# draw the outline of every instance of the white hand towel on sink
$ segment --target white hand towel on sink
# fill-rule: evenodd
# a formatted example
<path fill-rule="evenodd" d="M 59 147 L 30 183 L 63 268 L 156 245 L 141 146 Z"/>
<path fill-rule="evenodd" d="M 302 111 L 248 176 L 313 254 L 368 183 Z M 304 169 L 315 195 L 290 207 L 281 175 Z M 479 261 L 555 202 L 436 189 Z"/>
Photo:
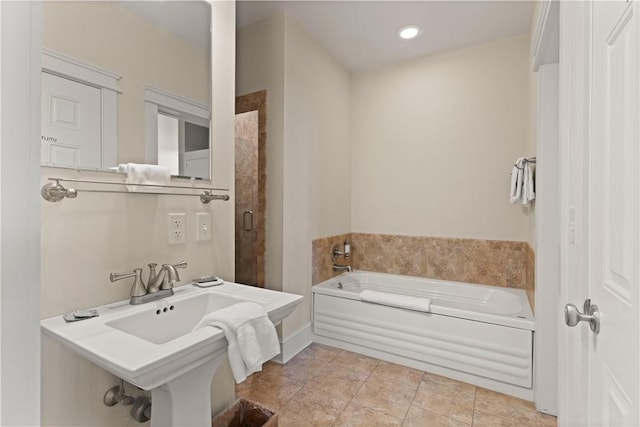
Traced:
<path fill-rule="evenodd" d="M 431 312 L 431 299 L 404 295 L 395 294 L 370 290 L 364 290 L 359 293 L 361 301 L 384 305 L 392 306 L 402 308 L 418 311 L 427 312 Z"/>
<path fill-rule="evenodd" d="M 166 185 L 171 185 L 171 178 L 170 171 L 168 168 L 156 165 L 144 164 L 127 163 L 118 165 L 118 172 L 126 174 L 126 182 L 132 184 L 143 184 Z M 166 191 L 165 189 L 156 187 L 143 186 L 127 185 L 128 191 L 162 192 Z"/>
<path fill-rule="evenodd" d="M 280 353 L 280 346 L 275 328 L 261 305 L 251 302 L 242 302 L 220 310 L 215 311 L 202 318 L 193 330 L 206 326 L 210 326 L 222 329 L 228 342 L 229 361 L 236 383 L 241 383 L 251 374 L 262 370 L 262 364 Z"/>

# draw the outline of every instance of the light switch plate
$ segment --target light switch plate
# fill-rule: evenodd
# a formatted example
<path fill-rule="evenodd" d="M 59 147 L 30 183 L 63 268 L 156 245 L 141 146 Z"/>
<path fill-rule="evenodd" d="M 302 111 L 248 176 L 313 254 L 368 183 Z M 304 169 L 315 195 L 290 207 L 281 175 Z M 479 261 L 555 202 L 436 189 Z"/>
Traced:
<path fill-rule="evenodd" d="M 211 213 L 196 213 L 196 223 L 197 228 L 196 233 L 196 241 L 204 241 L 211 240 Z"/>

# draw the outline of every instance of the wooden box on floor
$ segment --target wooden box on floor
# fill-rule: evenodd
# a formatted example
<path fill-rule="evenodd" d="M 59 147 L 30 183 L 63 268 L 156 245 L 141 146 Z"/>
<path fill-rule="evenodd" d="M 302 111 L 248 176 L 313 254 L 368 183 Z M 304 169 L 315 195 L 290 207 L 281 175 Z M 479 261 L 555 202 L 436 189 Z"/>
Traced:
<path fill-rule="evenodd" d="M 278 427 L 278 416 L 276 412 L 269 409 L 260 404 L 244 399 L 239 399 L 228 409 L 223 413 L 212 420 L 212 427 Z"/>

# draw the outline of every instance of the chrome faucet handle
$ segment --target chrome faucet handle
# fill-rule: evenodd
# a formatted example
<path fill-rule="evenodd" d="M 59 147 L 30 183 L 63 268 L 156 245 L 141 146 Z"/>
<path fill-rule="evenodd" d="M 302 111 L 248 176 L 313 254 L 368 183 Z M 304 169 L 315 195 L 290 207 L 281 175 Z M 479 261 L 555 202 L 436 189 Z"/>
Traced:
<path fill-rule="evenodd" d="M 149 270 L 149 278 L 147 282 L 149 284 L 151 284 L 156 278 L 157 273 L 156 272 L 156 268 L 157 264 L 155 263 L 150 263 L 148 264 Z"/>
<path fill-rule="evenodd" d="M 173 269 L 174 267 L 175 277 L 176 281 L 180 281 L 179 273 L 178 273 L 177 269 L 180 268 L 186 269 L 187 267 L 187 262 L 184 260 L 172 265 Z"/>
<path fill-rule="evenodd" d="M 179 261 L 178 263 L 172 265 L 175 269 L 180 268 L 187 268 L 187 263 L 184 259 L 183 261 Z"/>
<path fill-rule="evenodd" d="M 133 272 L 115 273 L 110 273 L 110 280 L 111 282 L 115 282 L 115 281 L 131 277 L 135 277 L 136 273 L 134 270 Z"/>
<path fill-rule="evenodd" d="M 187 261 L 181 261 L 173 265 L 171 264 L 163 264 L 162 270 L 166 270 L 166 274 L 163 279 L 160 285 L 160 289 L 164 290 L 168 289 L 172 289 L 174 284 L 180 280 L 179 274 L 177 270 L 179 268 L 187 268 Z"/>
<path fill-rule="evenodd" d="M 110 281 L 113 282 L 123 279 L 131 277 L 135 277 L 134 282 L 131 289 L 131 297 L 136 297 L 145 295 L 147 293 L 147 289 L 142 281 L 141 275 L 142 269 L 137 267 L 133 272 L 117 273 L 110 273 Z"/>

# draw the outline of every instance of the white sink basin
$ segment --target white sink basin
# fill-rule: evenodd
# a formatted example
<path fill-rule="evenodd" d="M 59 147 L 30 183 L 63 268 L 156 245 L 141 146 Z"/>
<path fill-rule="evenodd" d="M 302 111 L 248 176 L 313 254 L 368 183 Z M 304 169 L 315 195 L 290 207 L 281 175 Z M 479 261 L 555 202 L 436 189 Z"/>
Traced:
<path fill-rule="evenodd" d="M 104 323 L 106 325 L 155 344 L 163 344 L 189 333 L 205 315 L 212 312 L 247 300 L 216 293 L 200 293 L 178 301 L 169 301 L 158 304 L 164 307 L 134 313 Z"/>
<path fill-rule="evenodd" d="M 226 282 L 219 286 L 203 289 L 189 285 L 176 288 L 174 296 L 135 306 L 129 305 L 129 300 L 98 307 L 99 317 L 68 324 L 59 316 L 43 320 L 41 324 L 43 332 L 60 341 L 72 350 L 120 378 L 143 389 L 152 391 L 152 426 L 189 425 L 204 425 L 207 418 L 210 424 L 209 386 L 214 372 L 227 355 L 227 341 L 219 328 L 207 327 L 192 330 L 204 315 L 240 302 L 251 301 L 262 305 L 273 323 L 277 323 L 290 314 L 302 300 L 301 296 Z"/>

